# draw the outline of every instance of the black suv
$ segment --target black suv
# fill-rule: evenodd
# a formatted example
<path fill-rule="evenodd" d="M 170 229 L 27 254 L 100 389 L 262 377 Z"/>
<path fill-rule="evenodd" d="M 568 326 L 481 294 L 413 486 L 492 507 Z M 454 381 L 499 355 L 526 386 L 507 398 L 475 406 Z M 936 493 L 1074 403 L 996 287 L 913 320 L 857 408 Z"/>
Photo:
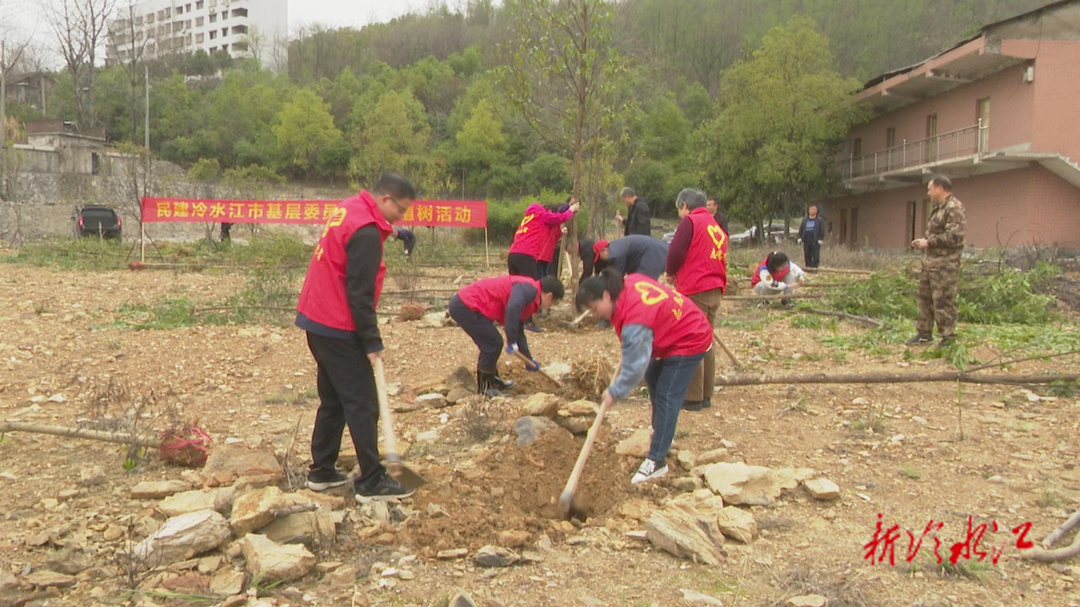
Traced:
<path fill-rule="evenodd" d="M 122 219 L 111 207 L 98 205 L 87 205 L 78 210 L 73 218 L 75 222 L 74 231 L 76 237 L 95 237 L 100 236 L 110 239 L 120 239 L 122 232 Z"/>

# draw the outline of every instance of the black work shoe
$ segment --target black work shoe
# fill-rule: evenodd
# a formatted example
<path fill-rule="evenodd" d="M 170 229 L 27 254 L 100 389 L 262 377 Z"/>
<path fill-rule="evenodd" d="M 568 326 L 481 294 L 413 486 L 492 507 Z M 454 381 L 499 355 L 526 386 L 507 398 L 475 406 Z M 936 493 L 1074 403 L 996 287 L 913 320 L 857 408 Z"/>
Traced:
<path fill-rule="evenodd" d="M 508 391 L 512 389 L 514 385 L 514 382 L 510 380 L 504 380 L 495 373 L 490 379 L 492 386 L 496 389 L 500 391 Z"/>
<path fill-rule="evenodd" d="M 906 342 L 906 345 L 923 345 L 928 344 L 933 342 L 933 338 L 931 334 L 918 333 L 913 337 Z"/>
<path fill-rule="evenodd" d="M 546 332 L 546 330 L 538 326 L 535 323 L 531 322 L 524 325 L 524 330 L 535 333 L 542 333 Z"/>
<path fill-rule="evenodd" d="M 682 405 L 682 409 L 688 411 L 701 411 L 704 406 L 704 401 L 685 401 Z"/>
<path fill-rule="evenodd" d="M 490 398 L 505 396 L 500 390 L 496 381 L 497 377 L 495 372 L 489 371 L 477 370 L 478 393 Z M 512 388 L 513 382 L 503 382 L 509 384 Z"/>
<path fill-rule="evenodd" d="M 367 503 L 378 500 L 382 501 L 410 497 L 415 490 L 404 489 L 388 472 L 384 472 L 374 480 L 364 483 L 357 483 L 355 487 L 356 491 L 355 500 L 360 503 Z"/>
<path fill-rule="evenodd" d="M 314 491 L 323 491 L 342 486 L 348 481 L 347 475 L 336 469 L 329 470 L 321 469 L 310 469 L 306 480 L 306 487 Z"/>
<path fill-rule="evenodd" d="M 705 408 L 709 408 L 712 406 L 711 399 L 705 399 L 702 403 L 702 407 Z"/>

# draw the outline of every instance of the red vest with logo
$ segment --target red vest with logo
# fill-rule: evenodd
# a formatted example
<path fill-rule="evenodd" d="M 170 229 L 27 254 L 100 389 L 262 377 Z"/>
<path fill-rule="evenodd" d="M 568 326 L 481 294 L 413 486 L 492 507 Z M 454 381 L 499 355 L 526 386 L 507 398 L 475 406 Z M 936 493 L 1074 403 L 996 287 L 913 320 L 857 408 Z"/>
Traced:
<path fill-rule="evenodd" d="M 383 242 L 393 232 L 393 228 L 376 207 L 374 198 L 366 191 L 361 191 L 359 195 L 347 199 L 340 204 L 326 225 L 312 256 L 296 309 L 312 321 L 331 328 L 352 332 L 356 329 L 346 291 L 346 269 L 347 259 L 346 244 L 356 231 L 370 224 L 375 224 L 379 230 Z M 384 281 L 386 267 L 380 251 L 379 267 L 376 277 L 375 305 L 377 305 Z"/>
<path fill-rule="evenodd" d="M 524 321 L 534 314 L 540 307 L 541 287 L 540 283 L 531 277 L 512 275 L 505 275 L 478 280 L 461 289 L 458 294 L 462 302 L 469 308 L 481 313 L 487 318 L 505 326 L 506 308 L 510 298 L 513 286 L 520 283 L 532 285 L 536 290 L 537 294 L 534 300 L 523 308 L 520 320 Z"/>
<path fill-rule="evenodd" d="M 767 262 L 768 258 L 766 257 L 754 271 L 751 277 L 751 287 L 756 286 L 761 280 L 760 272 L 764 271 L 768 272 L 768 266 Z M 776 281 L 783 280 L 790 270 L 790 264 L 785 269 L 777 271 L 775 275 L 770 272 L 769 274 L 772 280 Z"/>
<path fill-rule="evenodd" d="M 547 237 L 537 254 L 537 261 L 544 262 L 552 262 L 555 252 L 555 246 L 561 234 L 562 224 L 551 226 L 543 226 L 549 229 Z"/>
<path fill-rule="evenodd" d="M 726 289 L 726 260 L 728 248 L 728 239 L 726 234 L 706 208 L 700 207 L 690 212 L 688 216 L 692 222 L 693 230 L 691 242 L 684 261 L 675 278 L 675 285 L 679 292 L 689 295 L 720 288 L 722 292 Z"/>
<path fill-rule="evenodd" d="M 548 212 L 541 204 L 535 203 L 526 208 L 525 214 L 517 230 L 509 253 L 518 253 L 538 258 L 542 247 L 547 243 L 549 236 L 549 227 L 540 220 L 540 216 Z"/>
<path fill-rule="evenodd" d="M 710 348 L 713 340 L 713 333 L 706 317 L 688 298 L 645 275 L 636 273 L 625 276 L 624 287 L 616 301 L 611 323 L 620 339 L 623 327 L 630 324 L 642 324 L 653 330 L 652 358 L 663 358 L 701 354 Z"/>

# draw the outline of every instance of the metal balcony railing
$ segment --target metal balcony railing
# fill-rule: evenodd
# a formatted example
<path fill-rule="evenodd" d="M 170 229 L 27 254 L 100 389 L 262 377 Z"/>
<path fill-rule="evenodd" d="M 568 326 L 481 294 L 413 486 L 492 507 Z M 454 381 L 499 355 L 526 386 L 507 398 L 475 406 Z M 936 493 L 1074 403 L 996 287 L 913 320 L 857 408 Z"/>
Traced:
<path fill-rule="evenodd" d="M 905 141 L 899 145 L 876 152 L 854 156 L 841 157 L 836 161 L 836 166 L 844 180 L 875 175 L 912 167 L 983 153 L 987 150 L 988 128 L 983 126 L 981 118 L 977 124 L 916 141 Z"/>

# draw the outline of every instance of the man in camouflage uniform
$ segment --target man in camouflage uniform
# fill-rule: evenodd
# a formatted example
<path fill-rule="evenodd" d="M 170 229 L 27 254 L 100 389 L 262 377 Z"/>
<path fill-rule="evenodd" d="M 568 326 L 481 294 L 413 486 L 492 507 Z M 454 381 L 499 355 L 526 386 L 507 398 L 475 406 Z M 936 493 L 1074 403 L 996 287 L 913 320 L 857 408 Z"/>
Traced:
<path fill-rule="evenodd" d="M 947 346 L 955 340 L 955 326 L 957 319 L 957 296 L 961 257 L 965 241 L 966 213 L 963 204 L 953 196 L 951 181 L 946 177 L 938 175 L 933 177 L 928 184 L 927 193 L 933 205 L 926 229 L 926 237 L 912 241 L 913 247 L 924 251 L 918 291 L 919 314 L 916 325 L 917 335 L 907 342 L 910 346 L 933 342 L 932 330 L 936 321 L 942 346 Z"/>

